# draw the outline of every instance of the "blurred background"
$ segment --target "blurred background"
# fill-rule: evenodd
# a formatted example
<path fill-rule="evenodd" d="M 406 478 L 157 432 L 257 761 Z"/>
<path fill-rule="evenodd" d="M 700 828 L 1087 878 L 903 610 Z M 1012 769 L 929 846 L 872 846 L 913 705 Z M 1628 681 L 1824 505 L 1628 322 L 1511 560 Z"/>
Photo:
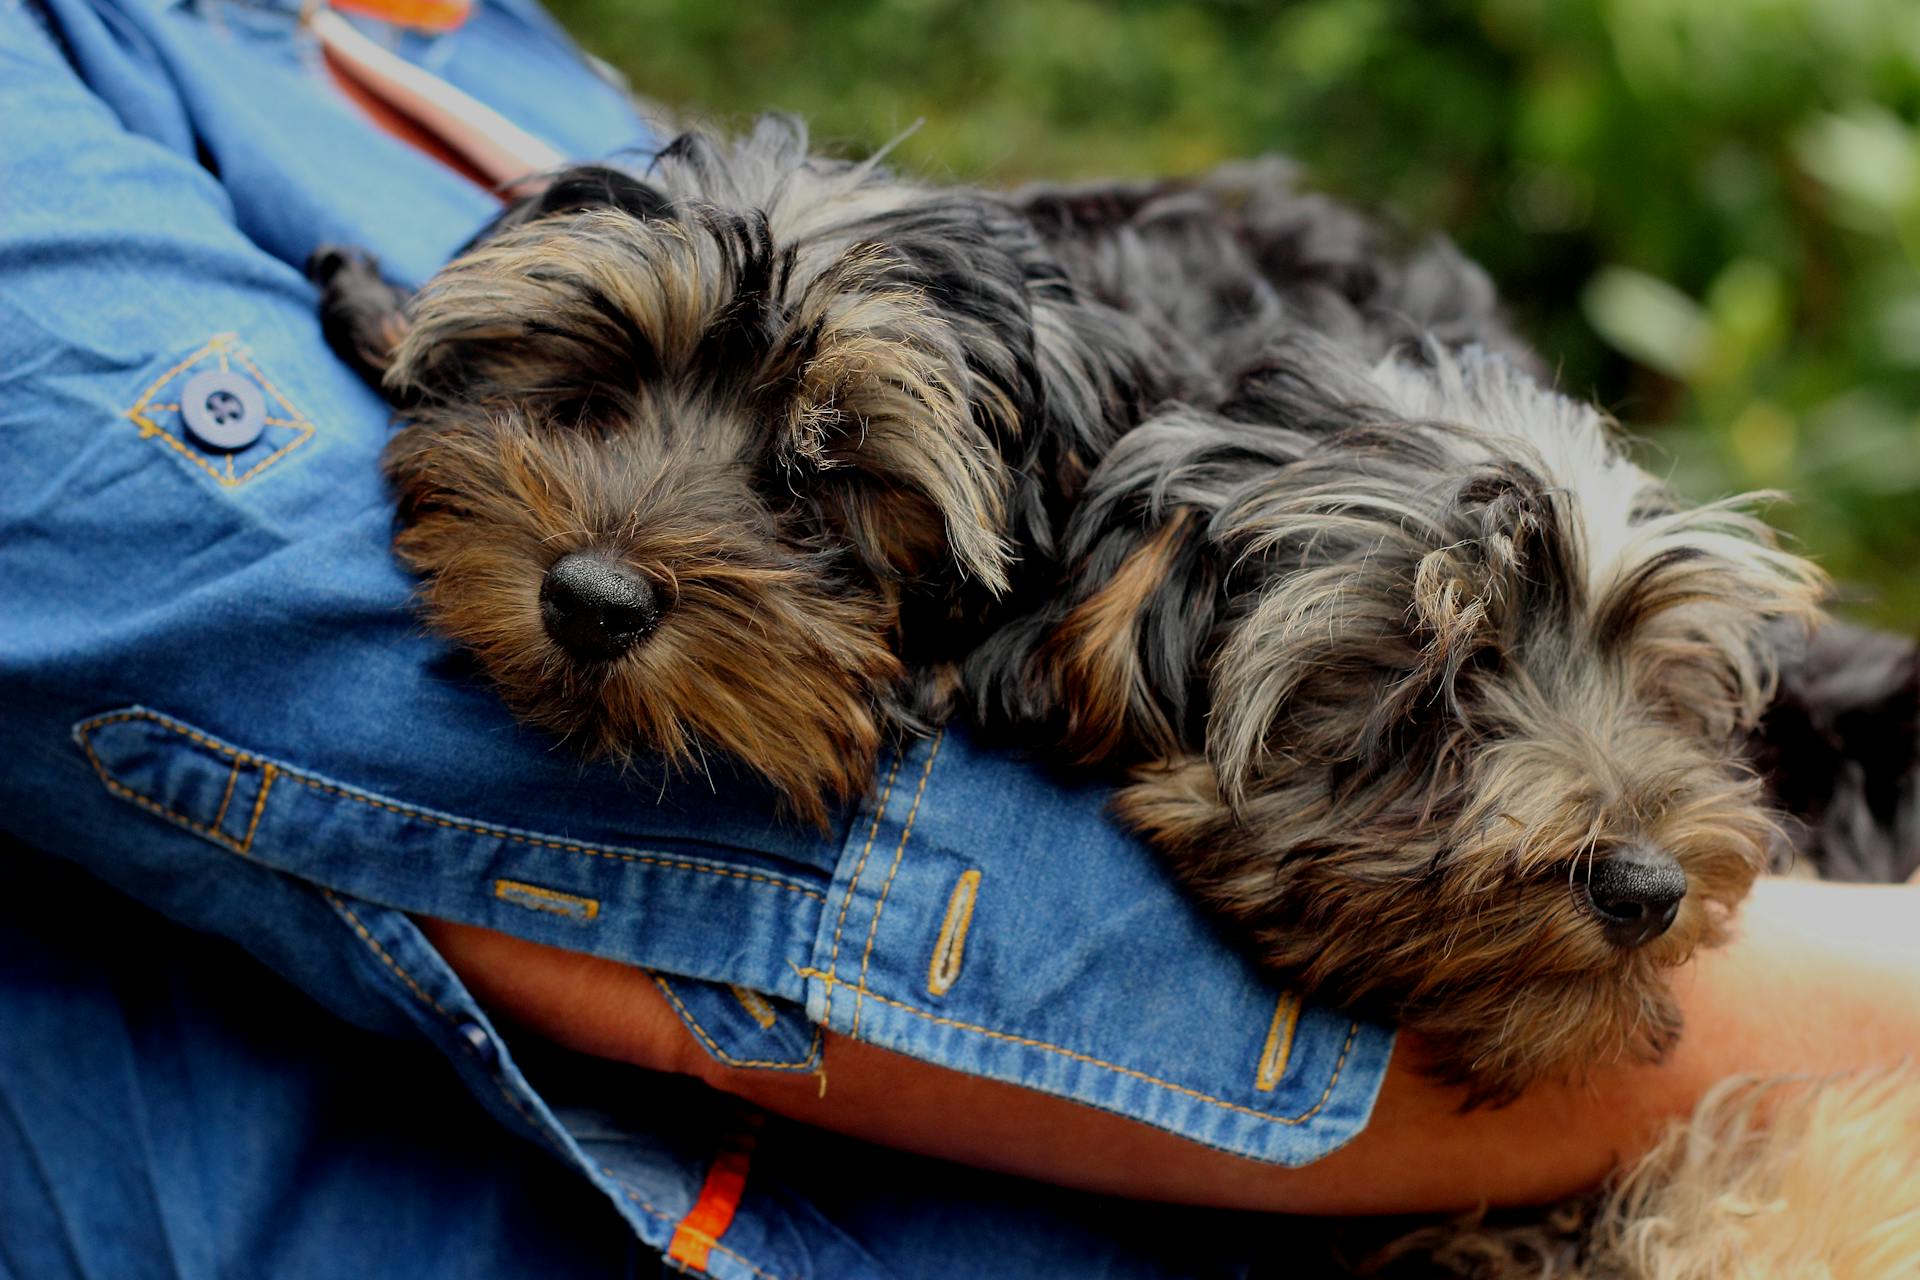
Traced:
<path fill-rule="evenodd" d="M 932 177 L 1009 185 L 1037 177 L 1177 174 L 1257 151 L 1282 150 L 1302 160 L 1318 186 L 1449 234 L 1495 275 L 1521 328 L 1560 370 L 1563 387 L 1607 406 L 1640 438 L 1643 460 L 1695 499 L 1768 486 L 1793 495 L 1769 514 L 1839 577 L 1856 615 L 1920 630 L 1920 0 L 1313 0 L 1175 5 L 1057 0 L 810 0 L 805 6 L 736 6 L 709 0 L 551 0 L 584 45 L 625 72 L 638 93 L 724 121 L 776 106 L 807 117 L 820 144 L 857 156 L 925 120 L 895 154 L 900 167 Z"/>

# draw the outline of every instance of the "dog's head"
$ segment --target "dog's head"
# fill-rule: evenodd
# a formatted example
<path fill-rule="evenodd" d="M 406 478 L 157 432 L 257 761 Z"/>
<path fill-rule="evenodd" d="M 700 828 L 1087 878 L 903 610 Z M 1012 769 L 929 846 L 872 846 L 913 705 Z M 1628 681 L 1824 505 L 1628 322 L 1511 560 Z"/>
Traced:
<path fill-rule="evenodd" d="M 1757 782 L 1738 754 L 1741 734 L 1766 706 L 1773 678 L 1767 624 L 1812 613 L 1823 581 L 1813 566 L 1784 552 L 1740 501 L 1687 509 L 1618 451 L 1603 420 L 1498 357 L 1425 350 L 1368 369 L 1311 346 L 1293 348 L 1252 379 L 1224 418 L 1178 414 L 1134 432 L 1096 475 L 1072 544 L 1094 576 L 1045 647 L 1060 697 L 1083 712 L 1062 720 L 1095 755 L 1113 741 L 1156 742 L 1163 765 L 1123 801 L 1214 903 L 1245 925 L 1281 970 L 1333 995 L 1382 1007 L 1440 1040 L 1440 1069 L 1498 1093 L 1546 1072 L 1620 1055 L 1657 1056 L 1677 1030 L 1664 972 L 1723 936 L 1730 913 L 1765 863 L 1774 831 Z M 1203 690 L 1166 684 L 1210 652 Z"/>
<path fill-rule="evenodd" d="M 994 207 L 983 198 L 902 189 L 867 167 L 809 160 L 801 134 L 772 126 L 728 152 L 695 138 L 675 144 L 644 179 L 597 169 L 565 175 L 441 271 L 415 299 L 386 383 L 411 417 L 386 456 L 402 505 L 398 552 L 419 573 L 430 623 L 472 651 L 522 715 L 601 750 L 731 754 L 766 775 L 801 814 L 823 820 L 823 801 L 862 790 L 887 722 L 904 714 L 902 631 L 915 611 L 938 613 L 967 591 L 989 596 L 1007 587 L 1018 493 L 1007 463 L 1037 394 L 1025 266 L 995 246 Z"/>

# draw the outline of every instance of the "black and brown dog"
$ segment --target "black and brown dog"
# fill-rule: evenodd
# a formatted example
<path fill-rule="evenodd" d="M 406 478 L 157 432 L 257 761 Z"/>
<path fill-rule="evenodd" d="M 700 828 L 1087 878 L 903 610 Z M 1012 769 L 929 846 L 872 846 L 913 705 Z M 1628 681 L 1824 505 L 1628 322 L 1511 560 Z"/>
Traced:
<path fill-rule="evenodd" d="M 805 818 L 862 792 L 886 737 L 962 710 L 1058 759 L 1126 775 L 1118 808 L 1283 979 L 1426 1033 L 1439 1072 L 1489 1099 L 1617 1057 L 1657 1058 L 1679 1031 L 1665 976 L 1696 949 L 1722 938 L 1731 912 L 1783 842 L 1748 739 L 1793 787 L 1802 844 L 1821 849 L 1912 818 L 1847 775 L 1857 732 L 1822 719 L 1838 692 L 1796 672 L 1778 695 L 1780 641 L 1812 620 L 1824 581 L 1737 501 L 1688 507 L 1623 455 L 1601 414 L 1548 388 L 1479 271 L 1441 243 L 1403 245 L 1370 219 L 1294 187 L 1282 164 L 1246 165 L 1193 182 L 995 193 L 925 186 L 809 152 L 799 126 L 772 118 L 737 143 L 686 134 L 641 173 L 574 169 L 514 206 L 411 299 L 382 282 L 371 259 L 335 250 L 316 259 L 330 336 L 406 413 L 386 460 L 401 506 L 397 551 L 419 573 L 429 621 L 472 651 L 521 715 L 599 750 L 728 754 L 761 772 Z M 1869 718 L 1912 716 L 1911 654 L 1901 679 L 1847 692 Z M 1803 759 L 1837 750 L 1823 795 Z"/>

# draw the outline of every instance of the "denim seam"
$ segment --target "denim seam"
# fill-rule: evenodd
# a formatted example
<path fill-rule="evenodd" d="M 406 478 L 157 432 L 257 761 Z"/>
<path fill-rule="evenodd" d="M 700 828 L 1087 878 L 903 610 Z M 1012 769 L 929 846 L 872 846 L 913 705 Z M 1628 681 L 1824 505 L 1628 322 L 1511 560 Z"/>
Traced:
<path fill-rule="evenodd" d="M 216 830 L 223 829 L 224 819 L 233 794 L 243 761 L 236 758 L 230 770 L 221 803 L 210 825 Z"/>
<path fill-rule="evenodd" d="M 680 1221 L 647 1201 L 611 1168 L 603 1164 L 599 1170 L 619 1187 L 624 1196 L 647 1213 L 669 1227 L 677 1230 Z M 713 1239 L 706 1238 L 705 1233 L 698 1233 L 711 1248 L 735 1260 L 762 1280 L 781 1280 L 777 1276 L 762 1269 L 738 1252 Z"/>
<path fill-rule="evenodd" d="M 664 977 L 657 973 L 649 973 L 651 977 L 679 1014 L 714 1057 L 726 1064 L 738 1067 L 796 1071 L 808 1068 L 815 1062 L 821 1041 L 821 1027 L 816 1023 L 811 1041 L 804 1057 L 797 1061 L 751 1060 L 736 1059 L 723 1050 L 678 996 Z"/>
<path fill-rule="evenodd" d="M 1291 1117 L 1279 1116 L 1227 1100 L 1118 1064 L 1047 1042 L 941 1016 L 869 990 L 856 993 L 935 1024 L 1058 1054 L 1072 1060 L 1104 1069 L 1211 1105 L 1273 1123 L 1290 1126 L 1302 1123 L 1316 1115 L 1329 1101 L 1360 1030 L 1359 1020 L 1352 1021 L 1331 1076 L 1317 1101 L 1306 1111 Z M 829 974 L 816 969 L 795 969 L 798 976 L 821 980 L 831 985 L 839 981 Z"/>
<path fill-rule="evenodd" d="M 462 1021 L 431 996 L 416 979 L 401 966 L 379 942 L 355 912 L 332 890 L 322 888 L 321 893 L 346 919 L 361 939 L 384 965 L 400 980 L 414 997 L 425 1004 L 458 1033 L 461 1029 Z M 564 1155 L 564 1151 L 552 1139 L 547 1129 L 507 1087 L 499 1077 L 489 1072 L 489 1079 L 506 1102 L 533 1130 L 544 1143 Z M 457 1037 L 470 1055 L 477 1052 L 465 1035 Z"/>
<path fill-rule="evenodd" d="M 88 735 L 89 731 L 112 720 L 89 721 L 78 728 L 79 742 L 91 765 L 103 784 L 111 792 L 143 809 L 196 833 L 242 856 L 250 856 L 249 845 L 228 835 L 222 830 L 195 822 L 186 816 L 135 791 L 113 777 L 95 751 Z M 255 761 L 244 753 L 228 751 L 235 761 L 234 770 Z M 246 835 L 249 842 L 255 829 L 251 824 Z M 257 803 L 253 821 L 257 823 L 259 807 Z M 263 777 L 262 789 L 264 793 L 266 782 Z"/>
<path fill-rule="evenodd" d="M 863 874 L 865 866 L 874 844 L 879 826 L 885 814 L 904 754 L 897 751 L 875 808 L 867 837 L 849 883 L 844 891 L 834 931 L 832 949 L 828 968 L 831 973 L 836 975 L 842 934 L 848 911 Z M 828 986 L 822 1023 L 830 1023 L 836 977 Z"/>
<path fill-rule="evenodd" d="M 759 994 L 737 984 L 729 984 L 729 990 L 736 1000 L 763 1030 L 771 1030 L 777 1020 L 776 1011 Z"/>
<path fill-rule="evenodd" d="M 216 335 L 192 354 L 162 374 L 123 415 L 139 426 L 141 438 L 157 438 L 224 487 L 234 487 L 254 477 L 309 440 L 315 432 L 315 426 L 272 383 L 242 351 L 228 347 L 229 341 L 237 341 L 237 334 L 223 333 Z M 280 424 L 299 430 L 297 436 L 242 473 L 234 475 L 231 451 L 224 454 L 228 473 L 224 477 L 197 452 L 146 414 L 149 409 L 177 407 L 150 403 L 150 398 L 183 370 L 205 358 L 209 353 L 219 357 L 222 369 L 228 368 L 229 354 L 238 359 L 253 373 L 272 396 L 298 417 L 294 420 L 281 420 Z"/>
<path fill-rule="evenodd" d="M 265 794 L 275 777 L 285 777 L 308 788 L 417 821 L 455 830 L 558 851 L 764 883 L 825 903 L 822 893 L 787 880 L 737 869 L 711 866 L 588 845 L 549 840 L 485 824 L 461 822 L 329 784 L 216 741 L 160 713 L 142 708 L 103 715 L 79 724 L 75 732 L 104 784 L 113 792 L 242 854 L 247 852 L 264 807 Z M 138 793 L 113 778 L 91 746 L 88 734 L 104 726 L 136 720 L 150 721 L 210 749 L 245 763 L 261 763 L 266 773 L 244 845 L 221 833 L 204 827 Z"/>
<path fill-rule="evenodd" d="M 850 1034 L 857 1037 L 864 997 L 857 993 L 866 991 L 869 965 L 882 915 L 889 897 L 891 886 L 901 865 L 930 776 L 944 738 L 944 730 L 934 736 L 914 798 L 904 822 L 902 834 L 887 876 L 875 905 L 863 954 L 856 993 L 856 1001 Z"/>

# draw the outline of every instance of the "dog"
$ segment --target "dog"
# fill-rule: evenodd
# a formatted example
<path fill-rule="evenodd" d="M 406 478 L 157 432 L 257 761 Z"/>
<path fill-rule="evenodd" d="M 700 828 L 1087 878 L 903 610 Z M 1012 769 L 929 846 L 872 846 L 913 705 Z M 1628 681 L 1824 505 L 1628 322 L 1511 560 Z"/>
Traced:
<path fill-rule="evenodd" d="M 1660 1058 L 1680 1031 L 1665 978 L 1699 947 L 1715 944 L 1781 835 L 1743 742 L 1773 697 L 1780 633 L 1816 619 L 1825 579 L 1810 562 L 1784 551 L 1745 499 L 1689 508 L 1624 455 L 1603 415 L 1550 389 L 1499 318 L 1483 276 L 1438 254 L 1399 263 L 1337 212 L 1285 217 L 1280 188 L 1231 176 L 1191 185 L 1040 196 L 1041 207 L 1076 210 L 1062 255 L 1111 292 L 1120 277 L 1161 310 L 1192 309 L 1189 288 L 1172 301 L 1146 264 L 1214 261 L 1214 277 L 1272 282 L 1269 248 L 1316 228 L 1357 262 L 1318 294 L 1309 316 L 1276 297 L 1237 306 L 1272 316 L 1220 404 L 1166 408 L 1120 438 L 1077 497 L 1064 541 L 1067 571 L 1047 604 L 999 631 L 969 657 L 964 680 L 981 719 L 1017 732 L 1039 722 L 1075 760 L 1131 767 L 1118 809 L 1272 968 L 1300 986 L 1414 1029 L 1432 1048 L 1431 1070 L 1489 1101 L 1608 1060 Z"/>
<path fill-rule="evenodd" d="M 410 419 L 385 455 L 402 514 L 397 552 L 418 574 L 430 623 L 468 648 L 519 713 L 595 752 L 647 751 L 683 763 L 712 749 L 749 766 L 801 817 L 824 825 L 831 805 L 864 793 L 878 749 L 891 735 L 945 716 L 958 659 L 992 623 L 1002 600 L 1024 597 L 1045 576 L 1064 497 L 1146 405 L 1186 392 L 1183 372 L 1114 308 L 1082 306 L 1030 224 L 1000 198 L 894 180 L 873 161 L 855 165 L 814 156 L 798 123 L 772 116 L 732 145 L 688 132 L 656 156 L 644 179 L 604 167 L 573 169 L 509 208 L 414 298 L 387 284 L 365 254 L 325 250 L 310 264 L 324 291 L 323 322 L 335 349 L 381 385 Z"/>
<path fill-rule="evenodd" d="M 316 256 L 328 337 L 406 412 L 386 461 L 400 499 L 399 554 L 420 573 L 428 618 L 472 651 L 522 715 L 600 751 L 738 757 L 808 820 L 864 790 L 881 743 L 959 711 L 1061 763 L 1130 775 L 1119 809 L 1277 973 L 1303 987 L 1396 1017 L 1435 1048 L 1429 1068 L 1484 1102 L 1609 1059 L 1659 1056 L 1679 1033 L 1662 978 L 1695 948 L 1713 944 L 1755 873 L 1792 841 L 1820 858 L 1899 833 L 1852 758 L 1874 735 L 1834 738 L 1838 700 L 1875 723 L 1901 715 L 1899 680 L 1821 682 L 1803 636 L 1824 586 L 1742 503 L 1686 508 L 1623 456 L 1601 414 L 1552 392 L 1479 271 L 1441 242 L 1418 243 L 1295 185 L 1281 163 L 1238 166 L 1198 181 L 988 192 L 925 187 L 809 152 L 801 127 L 773 118 L 733 145 L 687 134 L 642 174 L 575 168 L 513 205 L 414 298 L 351 251 Z M 1807 786 L 1774 790 L 1798 812 L 1780 825 L 1754 761 Z M 1801 765 L 1825 749 L 1825 788 Z"/>
<path fill-rule="evenodd" d="M 1659 1057 L 1679 1031 L 1664 976 L 1713 941 L 1767 857 L 1776 830 L 1735 744 L 1769 700 L 1768 627 L 1813 612 L 1821 577 L 1733 503 L 1688 510 L 1619 453 L 1601 416 L 1545 388 L 1480 272 L 1442 244 L 1395 247 L 1377 224 L 1295 187 L 1277 161 L 1237 167 L 1196 183 L 987 192 L 927 187 L 809 153 L 803 128 L 776 117 L 731 147 L 686 134 L 642 178 L 603 168 L 571 171 L 515 205 L 410 301 L 357 258 L 323 262 L 329 333 L 407 409 L 385 464 L 400 496 L 399 555 L 419 573 L 429 620 L 471 650 L 520 713 L 596 748 L 684 757 L 710 748 L 747 762 L 806 818 L 865 790 L 881 743 L 965 704 L 980 723 L 1080 766 L 1133 771 L 1118 808 L 1284 980 L 1421 1033 L 1435 1073 L 1487 1101 L 1609 1059 Z"/>

